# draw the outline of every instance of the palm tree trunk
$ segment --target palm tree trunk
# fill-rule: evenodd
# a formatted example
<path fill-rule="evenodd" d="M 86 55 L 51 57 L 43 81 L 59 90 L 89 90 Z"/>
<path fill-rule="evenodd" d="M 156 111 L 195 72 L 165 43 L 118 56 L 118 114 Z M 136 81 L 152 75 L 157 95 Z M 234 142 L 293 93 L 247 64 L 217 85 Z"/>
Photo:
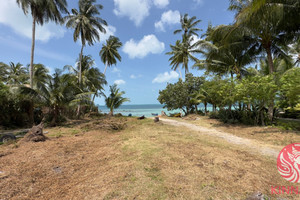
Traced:
<path fill-rule="evenodd" d="M 82 45 L 80 56 L 79 72 L 78 76 L 79 74 L 79 85 L 81 88 L 82 78 L 82 63 L 83 51 L 84 45 Z"/>
<path fill-rule="evenodd" d="M 84 45 L 82 45 L 81 50 L 80 57 L 79 70 L 78 74 L 79 78 L 78 76 L 79 82 L 79 86 L 81 90 L 82 80 L 82 63 L 83 51 Z M 80 116 L 81 106 L 79 101 L 79 104 L 77 108 L 77 117 L 79 118 Z"/>
<path fill-rule="evenodd" d="M 204 103 L 205 109 L 205 117 L 207 114 L 207 102 Z"/>
<path fill-rule="evenodd" d="M 269 48 L 268 46 L 266 49 L 268 62 L 269 68 L 269 72 L 271 75 L 274 71 L 274 67 L 272 55 L 270 46 Z"/>
<path fill-rule="evenodd" d="M 108 62 L 106 60 L 105 66 L 104 75 L 105 75 L 108 65 Z"/>
<path fill-rule="evenodd" d="M 273 74 L 274 70 L 273 58 L 272 57 L 271 48 L 269 47 L 267 48 L 266 49 L 267 54 L 269 69 L 269 73 L 272 74 Z M 271 102 L 268 108 L 268 117 L 271 122 L 273 121 L 273 117 L 274 103 L 274 99 L 271 99 Z"/>
<path fill-rule="evenodd" d="M 110 111 L 109 116 L 113 116 L 114 112 L 113 114 L 113 109 L 110 109 Z"/>
<path fill-rule="evenodd" d="M 180 76 L 181 80 L 183 80 L 182 73 L 180 68 L 178 68 L 178 69 Z"/>
<path fill-rule="evenodd" d="M 36 19 L 37 18 L 33 17 L 32 30 L 32 39 L 31 54 L 30 69 L 30 87 L 33 88 L 33 67 L 34 57 L 35 41 L 35 37 L 36 23 Z"/>

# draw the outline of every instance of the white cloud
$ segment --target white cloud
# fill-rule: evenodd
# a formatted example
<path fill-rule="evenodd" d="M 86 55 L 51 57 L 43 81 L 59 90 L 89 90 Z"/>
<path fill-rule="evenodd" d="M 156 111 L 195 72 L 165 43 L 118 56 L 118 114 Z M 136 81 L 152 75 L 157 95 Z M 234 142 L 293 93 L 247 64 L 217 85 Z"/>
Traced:
<path fill-rule="evenodd" d="M 101 42 L 102 42 L 108 39 L 110 35 L 111 36 L 114 36 L 116 32 L 116 28 L 113 26 L 109 25 L 107 26 L 102 26 L 105 28 L 106 32 L 105 34 L 101 32 L 100 33 L 100 38 Z"/>
<path fill-rule="evenodd" d="M 149 16 L 149 11 L 151 7 L 151 0 L 114 0 L 115 7 L 114 12 L 117 16 L 125 16 L 129 17 L 130 20 L 134 21 L 135 25 L 137 26 L 141 25 L 142 21 L 148 16 Z"/>
<path fill-rule="evenodd" d="M 117 80 L 113 82 L 115 83 L 113 84 L 122 85 L 126 84 L 127 83 L 123 80 Z"/>
<path fill-rule="evenodd" d="M 169 4 L 169 0 L 114 0 L 114 5 L 115 7 L 113 11 L 117 16 L 125 16 L 135 23 L 136 26 L 140 26 L 145 18 L 149 16 L 151 7 L 154 5 L 158 8 L 164 8 Z"/>
<path fill-rule="evenodd" d="M 15 0 L 0 0 L 0 23 L 4 24 L 12 28 L 17 34 L 30 38 L 32 37 L 32 18 L 29 12 L 28 16 L 26 16 L 24 14 L 21 8 L 19 8 Z M 46 42 L 53 38 L 61 38 L 65 35 L 66 29 L 52 22 L 45 24 L 42 26 L 36 26 L 36 40 L 40 40 L 41 41 Z"/>
<path fill-rule="evenodd" d="M 159 8 L 164 8 L 169 4 L 169 0 L 154 0 L 154 5 Z"/>
<path fill-rule="evenodd" d="M 137 75 L 132 74 L 130 77 L 131 79 L 135 79 L 140 78 L 143 76 L 141 74 Z"/>
<path fill-rule="evenodd" d="M 178 10 L 174 11 L 170 10 L 168 11 L 163 13 L 161 17 L 161 20 L 155 23 L 155 26 L 156 30 L 165 32 L 165 25 L 169 25 L 170 27 L 170 25 L 179 24 L 180 22 L 180 12 Z"/>
<path fill-rule="evenodd" d="M 122 71 L 116 67 L 113 67 L 112 73 L 120 73 Z"/>
<path fill-rule="evenodd" d="M 154 83 L 163 83 L 168 82 L 172 80 L 177 79 L 179 78 L 179 74 L 177 72 L 173 71 L 169 72 L 171 73 L 166 72 L 162 74 L 158 74 L 156 78 L 151 82 Z"/>
<path fill-rule="evenodd" d="M 143 58 L 149 54 L 151 53 L 154 54 L 159 54 L 163 52 L 165 48 L 165 44 L 157 39 L 155 35 L 146 35 L 148 36 L 144 36 L 143 39 L 137 42 L 132 39 L 131 39 L 125 43 L 123 50 L 126 54 L 128 54 L 131 59 L 138 58 Z"/>
<path fill-rule="evenodd" d="M 192 0 L 198 5 L 203 5 L 204 4 L 204 0 Z"/>

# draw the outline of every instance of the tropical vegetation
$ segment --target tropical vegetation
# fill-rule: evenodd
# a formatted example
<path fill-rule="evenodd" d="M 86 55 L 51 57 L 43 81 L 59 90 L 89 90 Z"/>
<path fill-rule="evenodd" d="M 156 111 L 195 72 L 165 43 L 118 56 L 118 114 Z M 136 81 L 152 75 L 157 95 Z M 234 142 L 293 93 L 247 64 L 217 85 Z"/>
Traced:
<path fill-rule="evenodd" d="M 121 96 L 125 94 L 125 92 L 124 91 L 120 91 L 120 90 L 116 84 L 110 86 L 110 95 L 107 97 L 105 97 L 105 101 L 106 105 L 110 110 L 110 113 L 109 113 L 112 117 L 114 114 L 114 109 L 116 109 L 120 107 L 123 103 L 131 101 L 128 99 L 130 98 L 125 98 Z"/>
<path fill-rule="evenodd" d="M 204 70 L 204 74 L 199 85 L 191 92 L 186 92 L 189 79 L 188 75 L 185 80 L 180 80 L 176 83 L 167 85 L 166 89 L 160 91 L 159 101 L 169 109 L 183 109 L 186 115 L 196 111 L 196 105 L 203 103 L 205 107 L 203 113 L 207 114 L 207 104 L 211 105 L 212 109 L 211 117 L 221 118 L 223 122 L 228 122 L 266 125 L 276 123 L 276 119 L 280 114 L 290 112 L 289 116 L 300 117 L 300 112 L 297 111 L 300 104 L 299 71 L 299 36 L 300 24 L 298 19 L 300 6 L 299 1 L 293 0 L 289 1 L 273 0 L 255 0 L 251 1 L 245 0 L 231 0 L 229 10 L 235 11 L 235 18 L 233 24 L 215 26 L 209 25 L 206 31 L 199 40 L 194 41 L 197 35 L 199 20 L 192 22 L 197 17 L 188 18 L 188 14 L 181 18 L 182 28 L 174 32 L 182 34 L 182 39 L 177 41 L 175 45 L 170 45 L 172 51 L 167 53 L 170 57 L 172 69 L 176 70 L 181 63 L 186 70 L 190 67 L 200 70 Z M 195 62 L 191 67 L 188 63 L 189 59 Z M 190 47 L 191 51 L 183 46 Z"/>

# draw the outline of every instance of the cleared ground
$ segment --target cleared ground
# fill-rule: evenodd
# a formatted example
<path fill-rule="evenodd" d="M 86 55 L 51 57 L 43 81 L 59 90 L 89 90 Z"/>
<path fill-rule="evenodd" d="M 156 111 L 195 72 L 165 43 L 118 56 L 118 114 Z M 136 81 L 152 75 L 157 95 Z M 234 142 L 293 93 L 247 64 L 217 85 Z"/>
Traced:
<path fill-rule="evenodd" d="M 151 120 L 145 120 L 127 119 L 125 129 L 120 131 L 112 131 L 100 125 L 108 123 L 101 120 L 93 120 L 58 128 L 47 129 L 50 140 L 40 143 L 19 143 L 0 146 L 0 199 L 134 199 L 220 199 L 224 200 L 243 199 L 253 192 L 260 191 L 272 198 L 279 197 L 270 195 L 271 186 L 292 186 L 277 173 L 276 161 L 273 157 L 263 156 L 240 146 L 229 143 L 223 139 L 207 135 L 201 135 L 196 131 L 179 126 L 173 126 L 161 123 L 155 123 Z M 286 199 L 298 199 L 293 196 L 285 196 Z M 113 119 L 120 123 L 126 119 Z"/>

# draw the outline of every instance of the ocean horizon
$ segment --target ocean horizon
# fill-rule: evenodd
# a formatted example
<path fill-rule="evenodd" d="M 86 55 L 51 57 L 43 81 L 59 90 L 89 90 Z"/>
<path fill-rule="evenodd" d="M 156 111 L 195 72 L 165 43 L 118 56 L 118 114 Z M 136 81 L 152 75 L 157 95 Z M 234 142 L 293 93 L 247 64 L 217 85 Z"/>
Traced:
<path fill-rule="evenodd" d="M 167 115 L 168 115 L 181 112 L 180 111 L 179 109 L 175 110 L 172 110 L 168 111 L 168 109 L 162 107 L 165 105 L 157 104 L 130 104 L 128 105 L 122 105 L 117 109 L 114 110 L 114 114 L 118 114 L 119 113 L 125 116 L 127 116 L 130 114 L 133 116 L 141 116 L 150 117 L 154 116 L 151 114 L 156 114 L 160 115 L 163 110 Z M 102 113 L 108 113 L 110 112 L 108 108 L 104 105 L 98 105 L 99 111 Z M 199 108 L 200 109 L 204 109 L 204 105 L 200 103 Z M 210 106 L 208 106 L 208 110 L 210 110 Z"/>

